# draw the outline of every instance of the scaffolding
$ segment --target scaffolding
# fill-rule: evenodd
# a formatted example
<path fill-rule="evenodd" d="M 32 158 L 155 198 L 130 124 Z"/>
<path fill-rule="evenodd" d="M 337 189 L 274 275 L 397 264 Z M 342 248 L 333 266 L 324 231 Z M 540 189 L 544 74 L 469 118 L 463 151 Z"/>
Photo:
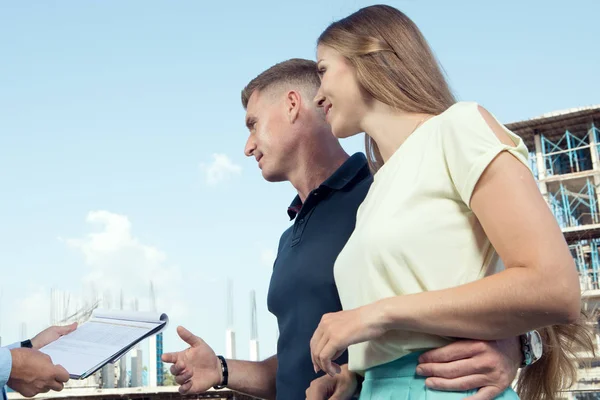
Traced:
<path fill-rule="evenodd" d="M 589 315 L 594 317 L 589 324 L 594 326 L 593 331 L 596 338 L 596 354 L 590 353 L 583 350 L 577 355 L 582 360 L 589 361 L 591 368 L 579 370 L 576 384 L 564 397 L 570 399 L 589 398 L 582 393 L 600 392 L 600 348 L 600 312 L 600 226 L 600 105 L 551 113 L 540 117 L 506 125 L 522 138 L 530 150 L 529 163 L 541 193 L 562 230 L 575 264 L 579 276 L 582 293 L 582 305 Z"/>
<path fill-rule="evenodd" d="M 574 227 L 589 224 L 598 224 L 600 220 L 598 212 L 598 200 L 596 192 L 596 188 L 591 179 L 588 178 L 583 181 L 581 187 L 577 187 L 578 191 L 572 191 L 562 182 L 558 183 L 558 189 L 554 192 L 548 192 L 548 203 L 561 228 Z"/>
<path fill-rule="evenodd" d="M 556 143 L 548 139 L 543 135 L 540 135 L 542 146 L 542 153 L 545 163 L 545 168 L 548 175 L 560 175 L 584 171 L 592 169 L 592 161 L 591 152 L 594 142 L 597 142 L 597 130 L 593 124 L 589 131 L 585 133 L 582 137 L 572 133 L 567 129 L 562 137 Z M 596 154 L 598 153 L 596 144 Z"/>
<path fill-rule="evenodd" d="M 157 376 L 157 386 L 164 386 L 164 374 L 165 372 L 162 359 L 163 351 L 163 334 L 162 332 L 156 335 L 156 354 Z"/>
<path fill-rule="evenodd" d="M 583 240 L 569 246 L 570 250 L 575 262 L 580 278 L 580 282 L 582 291 L 596 290 L 600 289 L 599 285 L 600 259 L 598 255 L 598 248 L 600 244 L 600 239 L 592 239 L 588 241 Z"/>
<path fill-rule="evenodd" d="M 523 138 L 530 149 L 529 164 L 537 181 L 541 192 L 564 233 L 579 273 L 581 285 L 583 291 L 600 289 L 600 257 L 598 251 L 600 244 L 600 106 L 570 110 L 507 125 L 512 130 Z"/>
<path fill-rule="evenodd" d="M 600 223 L 600 218 L 598 206 L 600 198 L 597 190 L 600 185 L 600 167 L 598 162 L 599 148 L 599 136 L 600 132 L 592 119 L 588 129 L 574 133 L 568 127 L 557 140 L 551 140 L 543 133 L 536 133 L 535 138 L 536 152 L 530 165 L 535 166 L 534 172 L 547 201 L 561 228 L 578 227 Z"/>

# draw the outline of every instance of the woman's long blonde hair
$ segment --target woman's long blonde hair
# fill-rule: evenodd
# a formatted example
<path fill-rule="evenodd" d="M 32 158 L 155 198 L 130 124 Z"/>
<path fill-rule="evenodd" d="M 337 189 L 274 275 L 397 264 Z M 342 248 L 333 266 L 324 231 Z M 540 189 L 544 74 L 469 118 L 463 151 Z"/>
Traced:
<path fill-rule="evenodd" d="M 435 115 L 442 113 L 456 102 L 439 63 L 419 29 L 405 14 L 390 6 L 376 5 L 361 9 L 355 13 L 330 25 L 319 38 L 317 43 L 334 49 L 347 58 L 356 70 L 359 83 L 375 99 L 405 112 L 423 113 Z M 580 323 L 547 327 L 539 330 L 544 342 L 544 354 L 541 360 L 520 372 L 516 390 L 522 399 L 531 400 L 554 399 L 559 392 L 569 387 L 576 381 L 577 363 L 576 352 L 581 351 L 594 351 L 593 340 L 590 330 L 585 326 L 586 314 L 582 311 Z M 365 134 L 366 155 L 373 174 L 384 164 L 376 142 Z"/>

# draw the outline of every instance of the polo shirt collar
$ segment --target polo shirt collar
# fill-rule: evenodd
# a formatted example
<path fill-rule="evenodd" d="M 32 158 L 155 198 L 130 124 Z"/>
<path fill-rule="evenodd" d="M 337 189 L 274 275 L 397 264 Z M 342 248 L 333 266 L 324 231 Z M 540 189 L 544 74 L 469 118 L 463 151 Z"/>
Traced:
<path fill-rule="evenodd" d="M 362 176 L 361 172 L 368 169 L 367 159 L 364 154 L 359 152 L 354 154 L 350 157 L 327 179 L 319 187 L 327 187 L 333 190 L 341 190 L 350 183 L 358 176 Z M 302 207 L 302 202 L 297 194 L 296 196 L 288 208 L 287 213 L 292 221 L 300 211 Z"/>

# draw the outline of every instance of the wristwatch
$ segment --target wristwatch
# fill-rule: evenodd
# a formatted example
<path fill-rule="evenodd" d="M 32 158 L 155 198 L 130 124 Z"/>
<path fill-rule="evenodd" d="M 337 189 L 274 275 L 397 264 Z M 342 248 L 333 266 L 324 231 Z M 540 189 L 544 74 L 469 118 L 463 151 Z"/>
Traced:
<path fill-rule="evenodd" d="M 21 343 L 21 347 L 24 348 L 32 348 L 32 344 L 31 340 L 27 339 L 29 340 L 22 341 Z"/>
<path fill-rule="evenodd" d="M 522 368 L 533 364 L 541 358 L 543 354 L 543 345 L 541 336 L 538 331 L 534 330 L 524 334 L 520 336 L 521 347 L 523 355 L 523 361 L 521 365 Z"/>

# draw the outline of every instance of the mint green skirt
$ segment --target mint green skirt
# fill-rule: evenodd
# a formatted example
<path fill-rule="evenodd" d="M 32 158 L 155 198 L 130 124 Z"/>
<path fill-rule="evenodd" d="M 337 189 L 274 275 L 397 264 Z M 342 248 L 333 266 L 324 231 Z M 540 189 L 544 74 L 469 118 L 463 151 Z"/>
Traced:
<path fill-rule="evenodd" d="M 360 395 L 359 400 L 449 400 L 462 399 L 470 396 L 476 393 L 477 390 L 456 392 L 439 391 L 430 389 L 425 386 L 425 378 L 415 374 L 420 352 L 410 354 L 394 361 L 367 370 Z M 510 387 L 495 399 L 510 400 L 519 400 L 518 396 Z"/>

